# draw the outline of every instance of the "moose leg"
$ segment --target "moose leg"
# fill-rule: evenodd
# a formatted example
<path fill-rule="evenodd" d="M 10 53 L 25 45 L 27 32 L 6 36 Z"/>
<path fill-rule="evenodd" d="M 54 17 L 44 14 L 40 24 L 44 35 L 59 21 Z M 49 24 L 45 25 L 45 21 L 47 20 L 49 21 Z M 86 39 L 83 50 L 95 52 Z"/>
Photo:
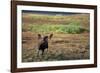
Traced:
<path fill-rule="evenodd" d="M 46 50 L 47 54 L 48 52 L 48 47 Z"/>
<path fill-rule="evenodd" d="M 39 55 L 39 51 L 41 50 L 38 50 L 37 55 L 38 57 Z"/>
<path fill-rule="evenodd" d="M 42 50 L 42 56 L 44 54 L 44 50 Z"/>

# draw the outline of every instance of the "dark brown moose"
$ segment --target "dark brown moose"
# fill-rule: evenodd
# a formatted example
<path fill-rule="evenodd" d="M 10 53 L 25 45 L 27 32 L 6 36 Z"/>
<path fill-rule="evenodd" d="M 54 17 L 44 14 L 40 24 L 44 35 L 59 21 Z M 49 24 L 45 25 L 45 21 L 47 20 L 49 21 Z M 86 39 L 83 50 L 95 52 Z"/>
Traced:
<path fill-rule="evenodd" d="M 51 39 L 53 36 L 53 34 L 50 34 L 50 36 L 46 36 L 42 37 L 41 34 L 38 34 L 38 41 L 39 39 L 38 48 L 38 54 L 39 56 L 39 51 L 41 51 L 43 56 L 45 50 L 46 48 L 48 52 L 48 39 Z"/>

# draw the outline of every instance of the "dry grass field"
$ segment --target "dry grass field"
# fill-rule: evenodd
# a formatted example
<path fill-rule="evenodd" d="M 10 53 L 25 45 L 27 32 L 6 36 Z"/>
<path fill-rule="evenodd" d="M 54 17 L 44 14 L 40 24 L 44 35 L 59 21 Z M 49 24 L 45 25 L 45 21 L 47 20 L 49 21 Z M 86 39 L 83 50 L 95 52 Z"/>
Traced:
<path fill-rule="evenodd" d="M 78 60 L 89 59 L 90 55 L 89 50 L 89 14 L 80 14 L 62 15 L 48 15 L 42 14 L 24 13 L 23 11 L 22 18 L 22 62 L 31 62 L 48 61 L 53 61 L 70 60 Z M 43 36 L 48 35 L 52 34 L 50 33 L 53 33 L 53 35 L 52 39 L 48 41 L 49 45 L 48 51 L 45 50 L 44 55 L 38 55 L 38 34 L 41 34 Z"/>

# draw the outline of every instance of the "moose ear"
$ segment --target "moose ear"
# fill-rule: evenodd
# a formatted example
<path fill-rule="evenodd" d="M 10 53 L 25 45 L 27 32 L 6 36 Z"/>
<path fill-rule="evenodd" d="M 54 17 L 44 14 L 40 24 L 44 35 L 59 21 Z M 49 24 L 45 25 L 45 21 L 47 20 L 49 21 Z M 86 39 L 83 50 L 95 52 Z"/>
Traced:
<path fill-rule="evenodd" d="M 39 35 L 38 33 L 38 39 L 41 39 L 42 38 L 40 33 Z"/>
<path fill-rule="evenodd" d="M 50 40 L 53 36 L 53 34 L 50 34 L 49 38 Z"/>

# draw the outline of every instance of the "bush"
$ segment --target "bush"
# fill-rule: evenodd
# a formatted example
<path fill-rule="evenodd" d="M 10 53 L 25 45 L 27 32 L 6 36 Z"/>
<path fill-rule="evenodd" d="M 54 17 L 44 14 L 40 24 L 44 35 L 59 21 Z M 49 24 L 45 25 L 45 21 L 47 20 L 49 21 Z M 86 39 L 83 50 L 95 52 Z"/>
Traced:
<path fill-rule="evenodd" d="M 83 33 L 85 31 L 86 31 L 88 30 L 80 26 L 80 23 L 76 22 L 73 22 L 69 24 L 63 28 L 62 27 L 62 31 L 64 31 L 66 33 L 76 34 Z"/>
<path fill-rule="evenodd" d="M 41 24 L 37 25 L 39 24 L 34 24 L 30 26 L 30 30 L 28 30 L 34 32 L 39 33 L 51 33 L 49 32 L 58 33 L 66 33 L 73 34 L 77 34 L 81 33 L 85 31 L 89 31 L 88 30 L 82 27 L 81 27 L 79 22 L 72 22 L 66 25 L 60 24 L 61 25 L 57 24 L 56 25 L 54 24 Z"/>

